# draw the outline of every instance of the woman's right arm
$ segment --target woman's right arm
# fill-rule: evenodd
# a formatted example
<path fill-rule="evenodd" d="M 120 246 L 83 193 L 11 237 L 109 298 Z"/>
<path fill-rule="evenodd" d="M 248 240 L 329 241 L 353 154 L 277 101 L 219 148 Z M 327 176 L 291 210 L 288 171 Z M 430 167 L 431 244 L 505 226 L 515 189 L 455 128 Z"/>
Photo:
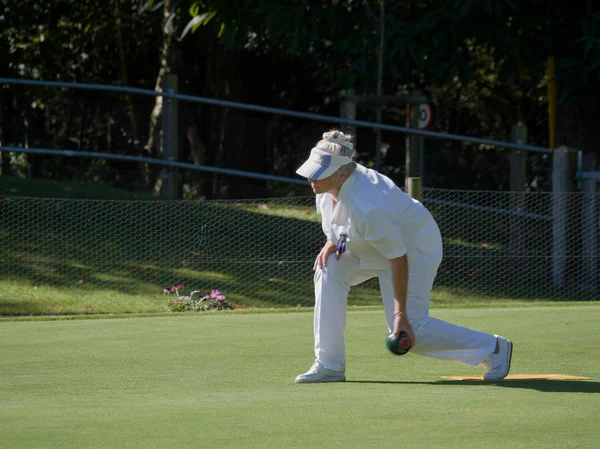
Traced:
<path fill-rule="evenodd" d="M 318 255 L 316 259 L 313 267 L 313 271 L 319 268 L 319 269 L 325 267 L 327 263 L 327 260 L 330 254 L 336 252 L 336 244 L 331 241 L 332 240 L 327 239 L 323 247 Z M 339 259 L 340 255 L 336 255 L 337 259 Z"/>

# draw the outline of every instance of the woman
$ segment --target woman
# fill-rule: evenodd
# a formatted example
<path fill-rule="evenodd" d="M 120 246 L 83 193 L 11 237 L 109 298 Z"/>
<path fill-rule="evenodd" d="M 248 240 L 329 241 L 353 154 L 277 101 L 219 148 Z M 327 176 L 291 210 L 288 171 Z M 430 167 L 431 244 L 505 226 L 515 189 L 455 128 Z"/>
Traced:
<path fill-rule="evenodd" d="M 410 336 L 414 353 L 475 366 L 486 365 L 485 380 L 501 380 L 509 373 L 513 344 L 504 337 L 482 333 L 429 317 L 430 292 L 442 257 L 442 240 L 438 226 L 428 210 L 420 203 L 404 193 L 386 176 L 353 162 L 353 145 L 350 137 L 339 131 L 334 130 L 326 133 L 311 151 L 309 159 L 297 170 L 298 174 L 308 179 L 316 196 L 317 211 L 322 217 L 322 227 L 327 239 L 314 263 L 315 307 L 314 316 L 315 362 L 309 371 L 296 377 L 296 383 L 332 382 L 345 381 L 345 334 L 347 299 L 350 288 L 374 277 L 378 277 L 389 330 L 395 339 L 402 330 Z"/>

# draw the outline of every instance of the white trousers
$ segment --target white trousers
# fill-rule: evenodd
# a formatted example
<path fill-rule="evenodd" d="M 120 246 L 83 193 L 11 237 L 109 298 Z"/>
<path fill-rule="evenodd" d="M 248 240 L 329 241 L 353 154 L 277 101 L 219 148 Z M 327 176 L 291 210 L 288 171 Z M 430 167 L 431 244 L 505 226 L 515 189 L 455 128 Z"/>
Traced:
<path fill-rule="evenodd" d="M 413 353 L 475 366 L 479 364 L 495 350 L 496 340 L 494 336 L 448 323 L 429 316 L 429 306 L 431 289 L 442 257 L 441 248 L 424 253 L 416 248 L 408 251 L 409 280 L 407 302 L 407 314 L 415 335 L 416 343 L 410 351 Z M 346 324 L 347 300 L 350 288 L 374 277 L 378 277 L 389 332 L 393 330 L 394 316 L 394 298 L 391 271 L 375 271 L 360 269 L 358 258 L 347 251 L 337 260 L 334 253 L 328 258 L 326 267 L 316 270 L 314 277 L 315 293 L 314 330 L 316 359 L 329 369 L 345 373 L 346 361 L 344 336 Z"/>

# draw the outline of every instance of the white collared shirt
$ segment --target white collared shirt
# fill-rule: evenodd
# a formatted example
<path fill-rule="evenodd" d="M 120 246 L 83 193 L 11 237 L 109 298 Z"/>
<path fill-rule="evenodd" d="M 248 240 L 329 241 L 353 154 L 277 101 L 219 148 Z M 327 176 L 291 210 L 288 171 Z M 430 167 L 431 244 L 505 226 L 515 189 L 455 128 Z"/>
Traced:
<path fill-rule="evenodd" d="M 431 245 L 440 245 L 439 230 L 432 216 L 423 205 L 406 194 L 387 177 L 373 170 L 357 164 L 356 170 L 344 183 L 340 191 L 335 208 L 333 206 L 333 196 L 329 193 L 317 194 L 316 203 L 317 211 L 322 217 L 322 227 L 326 237 L 336 244 L 341 233 L 347 234 L 346 250 L 359 258 L 361 269 L 390 269 L 389 260 L 405 255 L 412 248 L 418 248 L 427 251 Z"/>

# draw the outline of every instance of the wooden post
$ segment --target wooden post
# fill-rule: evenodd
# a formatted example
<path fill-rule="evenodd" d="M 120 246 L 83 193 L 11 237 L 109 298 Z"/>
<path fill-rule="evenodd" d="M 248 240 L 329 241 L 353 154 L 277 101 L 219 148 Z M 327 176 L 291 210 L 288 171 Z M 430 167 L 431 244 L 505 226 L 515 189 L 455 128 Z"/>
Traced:
<path fill-rule="evenodd" d="M 412 134 L 410 140 L 410 163 L 408 173 L 409 171 L 409 177 L 419 177 L 420 167 L 419 159 L 420 153 L 419 136 Z M 419 105 L 414 105 L 412 113 L 412 128 L 419 129 L 419 119 L 420 121 Z"/>
<path fill-rule="evenodd" d="M 408 180 L 407 189 L 407 193 L 414 199 L 422 203 L 422 189 L 421 178 L 417 177 L 409 177 Z"/>
<path fill-rule="evenodd" d="M 420 151 L 420 141 L 418 135 L 411 134 L 406 137 L 407 147 L 405 161 L 406 166 L 405 181 L 405 185 L 408 190 L 409 178 L 417 178 L 420 174 L 420 165 L 419 161 Z M 420 117 L 418 104 L 414 104 L 412 110 L 412 117 L 410 117 L 410 105 L 407 105 L 407 125 L 405 126 L 415 129 L 419 129 L 419 121 Z M 418 97 L 422 94 L 420 91 L 414 91 L 413 96 Z"/>
<path fill-rule="evenodd" d="M 178 130 L 178 101 L 170 98 L 163 98 L 164 104 L 162 114 L 163 136 L 162 134 L 163 150 L 162 156 L 164 160 L 174 161 L 178 160 L 179 135 Z M 178 176 L 176 169 L 169 167 L 167 171 L 167 175 L 163 191 L 164 197 L 169 200 L 177 200 L 179 195 Z M 177 93 L 178 89 L 178 79 L 176 74 L 166 74 L 163 79 L 163 92 L 173 93 Z"/>
<path fill-rule="evenodd" d="M 424 136 L 420 135 L 419 138 L 419 177 L 421 178 L 421 182 L 423 183 L 425 172 L 425 140 Z"/>
<path fill-rule="evenodd" d="M 511 149 L 510 162 L 510 189 L 511 193 L 510 202 L 510 208 L 512 212 L 510 220 L 510 233 L 509 252 L 516 262 L 513 267 L 514 275 L 518 278 L 525 272 L 524 267 L 521 265 L 527 261 L 522 259 L 525 242 L 524 240 L 522 220 L 518 213 L 524 210 L 525 200 L 523 192 L 526 186 L 526 152 L 515 149 Z M 511 141 L 514 143 L 523 144 L 527 144 L 527 127 L 524 125 L 514 125 L 511 131 Z"/>
<path fill-rule="evenodd" d="M 567 248 L 568 212 L 568 194 L 570 181 L 570 159 L 569 148 L 562 146 L 553 150 L 552 183 L 552 249 L 552 282 L 555 287 L 562 288 L 564 285 L 566 264 Z"/>
<path fill-rule="evenodd" d="M 597 185 L 597 180 L 593 179 L 583 180 L 582 190 L 583 190 L 581 206 L 581 228 L 582 250 L 583 254 L 582 263 L 582 278 L 583 284 L 581 288 L 586 291 L 595 291 L 598 287 L 598 215 L 596 197 Z M 584 153 L 582 167 L 584 171 L 596 171 L 596 155 L 593 153 Z"/>

